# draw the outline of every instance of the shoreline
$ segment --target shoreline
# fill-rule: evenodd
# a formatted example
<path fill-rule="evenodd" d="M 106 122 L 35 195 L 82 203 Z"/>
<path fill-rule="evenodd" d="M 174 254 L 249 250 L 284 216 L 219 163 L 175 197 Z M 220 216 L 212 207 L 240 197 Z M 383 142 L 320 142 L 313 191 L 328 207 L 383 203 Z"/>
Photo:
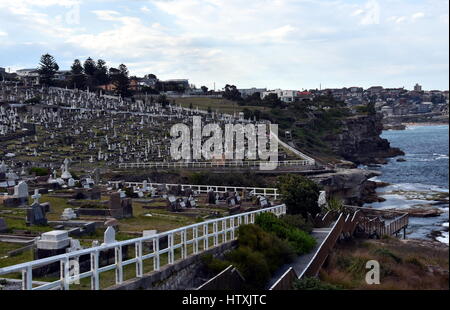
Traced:
<path fill-rule="evenodd" d="M 427 201 L 430 206 L 435 209 L 434 204 L 439 202 L 443 203 L 441 212 L 428 216 L 415 216 L 413 222 L 416 222 L 415 229 L 410 231 L 409 235 L 414 236 L 413 239 L 428 240 L 432 240 L 443 244 L 448 247 L 448 224 L 444 225 L 448 222 L 448 217 L 446 218 L 444 223 L 439 223 L 442 219 L 441 213 L 448 213 L 448 197 L 446 201 L 441 201 L 438 199 Z M 412 211 L 413 205 L 407 207 L 410 203 L 409 200 L 415 200 L 413 199 L 408 199 L 406 196 L 402 198 L 408 203 L 402 204 L 404 203 L 397 204 L 395 200 L 396 198 L 401 199 L 402 197 L 390 197 L 395 194 L 404 196 L 400 193 L 395 192 L 391 193 L 384 192 L 382 188 L 387 183 L 392 186 L 398 186 L 403 183 L 394 182 L 383 179 L 384 172 L 381 167 L 386 165 L 382 165 L 378 171 L 381 173 L 380 178 L 375 180 L 370 180 L 377 184 L 373 190 L 373 194 L 372 201 L 365 203 L 373 207 L 380 207 L 392 204 L 392 208 L 395 209 L 400 206 Z M 407 128 L 412 127 L 439 126 L 443 125 L 448 126 L 449 124 L 445 122 L 403 122 L 405 123 L 400 123 Z M 422 189 L 405 189 L 404 191 L 422 192 Z M 436 185 L 437 186 L 448 192 L 448 186 Z M 431 193 L 435 191 L 432 188 L 426 192 Z M 430 229 L 424 236 L 425 231 L 426 227 Z M 437 226 L 432 226 L 436 223 L 441 224 Z M 428 211 L 425 207 L 422 211 Z M 414 199 L 421 199 L 419 196 Z M 431 218 L 436 218 L 436 220 L 431 220 Z M 419 227 L 423 225 L 423 229 Z M 417 236 L 421 234 L 421 238 Z M 387 131 L 390 129 L 384 129 Z M 385 180 L 384 182 L 380 180 Z"/>
<path fill-rule="evenodd" d="M 449 123 L 447 122 L 405 122 L 400 124 L 408 127 L 421 126 L 436 126 L 449 125 Z"/>

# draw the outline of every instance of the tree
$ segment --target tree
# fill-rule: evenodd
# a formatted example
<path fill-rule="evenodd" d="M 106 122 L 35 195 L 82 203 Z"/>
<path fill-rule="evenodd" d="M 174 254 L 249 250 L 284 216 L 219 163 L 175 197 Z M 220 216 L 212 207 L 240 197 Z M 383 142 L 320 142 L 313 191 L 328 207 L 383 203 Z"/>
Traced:
<path fill-rule="evenodd" d="M 73 64 L 71 67 L 71 79 L 70 77 L 71 85 L 75 88 L 82 89 L 85 87 L 86 83 L 86 76 L 85 78 L 83 67 L 78 59 L 75 59 Z"/>
<path fill-rule="evenodd" d="M 278 95 L 274 93 L 269 93 L 271 94 L 266 95 L 263 100 L 263 104 L 269 106 L 273 107 L 282 106 L 282 102 L 278 97 Z"/>
<path fill-rule="evenodd" d="M 224 91 L 223 98 L 234 101 L 240 101 L 242 100 L 241 93 L 238 91 L 236 86 L 234 85 L 232 85 L 226 84 Z"/>
<path fill-rule="evenodd" d="M 131 95 L 131 93 L 129 89 L 130 81 L 128 75 L 129 73 L 127 68 L 125 64 L 121 64 L 118 69 L 111 68 L 110 71 L 110 75 L 112 71 L 114 73 L 111 77 L 113 83 L 116 87 L 116 92 L 122 96 L 123 97 L 127 97 Z"/>
<path fill-rule="evenodd" d="M 84 70 L 85 74 L 89 76 L 93 76 L 95 74 L 96 68 L 96 64 L 94 60 L 92 58 L 88 57 L 85 61 L 83 67 L 84 65 Z"/>
<path fill-rule="evenodd" d="M 108 84 L 109 80 L 108 75 L 108 70 L 106 66 L 106 62 L 104 60 L 100 59 L 97 61 L 96 68 L 94 75 L 95 85 L 104 85 Z"/>
<path fill-rule="evenodd" d="M 277 185 L 283 198 L 283 200 L 287 207 L 287 214 L 300 214 L 306 219 L 309 212 L 313 217 L 320 212 L 320 208 L 318 205 L 318 200 L 321 188 L 320 186 L 311 180 L 303 176 L 288 174 L 283 176 L 279 177 Z"/>
<path fill-rule="evenodd" d="M 204 86 L 201 86 L 201 91 L 202 89 L 203 93 L 207 93 L 208 91 L 208 87 Z"/>
<path fill-rule="evenodd" d="M 157 77 L 155 74 L 149 74 L 145 76 L 145 78 L 150 79 L 155 79 L 156 81 Z"/>
<path fill-rule="evenodd" d="M 53 85 L 53 78 L 56 73 L 59 69 L 59 67 L 54 58 L 54 57 L 47 53 L 47 54 L 41 56 L 40 62 L 38 70 L 40 78 L 40 83 L 45 84 L 43 85 L 49 86 Z"/>

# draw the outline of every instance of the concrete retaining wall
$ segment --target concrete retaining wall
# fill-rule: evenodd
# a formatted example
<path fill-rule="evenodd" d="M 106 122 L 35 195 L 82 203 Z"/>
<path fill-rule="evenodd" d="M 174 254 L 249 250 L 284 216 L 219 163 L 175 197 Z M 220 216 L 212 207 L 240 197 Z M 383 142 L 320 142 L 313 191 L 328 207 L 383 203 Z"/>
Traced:
<path fill-rule="evenodd" d="M 151 290 L 179 290 L 194 289 L 200 286 L 202 281 L 198 274 L 203 270 L 203 263 L 201 257 L 206 254 L 211 254 L 215 257 L 221 257 L 226 252 L 236 247 L 237 243 L 236 241 L 231 241 L 202 252 L 196 255 L 192 255 L 185 259 L 174 264 L 164 266 L 158 271 L 145 274 L 142 278 L 136 278 L 125 281 L 121 284 L 110 287 L 108 290 L 136 290 L 140 289 Z"/>

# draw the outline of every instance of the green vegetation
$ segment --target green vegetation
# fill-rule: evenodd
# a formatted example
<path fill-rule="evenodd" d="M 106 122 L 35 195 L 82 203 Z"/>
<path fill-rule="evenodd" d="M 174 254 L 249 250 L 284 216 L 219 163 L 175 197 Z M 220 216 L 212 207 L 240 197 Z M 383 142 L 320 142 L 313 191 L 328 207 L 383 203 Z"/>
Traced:
<path fill-rule="evenodd" d="M 50 174 L 50 170 L 47 168 L 33 167 L 31 168 L 30 169 L 30 174 L 31 174 L 35 173 L 37 177 L 38 176 L 46 176 Z"/>
<path fill-rule="evenodd" d="M 269 111 L 270 108 L 262 106 L 252 105 L 243 107 L 232 101 L 226 99 L 218 98 L 194 97 L 188 98 L 174 98 L 176 104 L 186 108 L 196 109 L 198 107 L 199 110 L 208 110 L 208 108 L 211 108 L 212 112 L 216 112 L 232 114 L 244 111 L 245 108 L 250 111 Z"/>
<path fill-rule="evenodd" d="M 226 254 L 225 259 L 221 261 L 211 256 L 205 255 L 203 260 L 209 270 L 218 272 L 230 265 L 235 266 L 243 275 L 246 280 L 245 284 L 247 289 L 263 289 L 273 273 L 280 267 L 287 262 L 292 261 L 295 256 L 294 251 L 290 245 L 285 241 L 280 239 L 274 235 L 265 231 L 257 225 L 252 224 L 250 225 L 243 225 L 238 228 L 238 248 Z"/>
<path fill-rule="evenodd" d="M 299 214 L 297 215 L 286 214 L 282 216 L 281 215 L 281 220 L 290 226 L 295 227 L 299 229 L 308 233 L 311 233 L 313 229 L 314 225 L 314 224 L 309 222 Z"/>
<path fill-rule="evenodd" d="M 325 208 L 326 211 L 333 211 L 342 212 L 344 209 L 344 202 L 340 199 L 336 197 L 330 197 Z"/>
<path fill-rule="evenodd" d="M 187 180 L 188 184 L 205 185 L 231 186 L 248 187 L 267 187 L 268 185 L 263 177 L 259 176 L 252 172 L 236 173 L 227 173 L 213 174 L 205 172 L 195 172 L 188 175 Z"/>
<path fill-rule="evenodd" d="M 309 212 L 313 217 L 320 212 L 320 208 L 317 203 L 320 192 L 320 186 L 311 180 L 303 176 L 299 175 L 288 174 L 279 177 L 277 186 L 280 190 L 283 200 L 287 207 L 287 213 L 292 214 L 300 214 L 305 218 L 307 218 Z"/>
<path fill-rule="evenodd" d="M 426 241 L 409 240 L 405 241 L 394 238 L 386 238 L 379 240 L 356 241 L 339 244 L 327 264 L 321 269 L 320 276 L 322 283 L 326 283 L 346 289 L 381 289 L 385 290 L 400 289 L 412 290 L 429 289 L 449 289 L 449 278 L 448 274 L 449 266 L 448 247 L 439 247 Z M 377 260 L 380 265 L 380 285 L 369 285 L 364 281 L 367 272 L 366 263 L 370 260 Z"/>
<path fill-rule="evenodd" d="M 306 277 L 308 278 L 303 278 L 294 282 L 294 289 L 297 290 L 338 290 L 341 289 L 337 286 L 331 284 L 325 283 L 316 278 L 310 277 Z"/>
<path fill-rule="evenodd" d="M 305 222 L 294 216 L 290 216 L 280 219 L 271 213 L 264 213 L 257 216 L 254 224 L 240 226 L 238 230 L 238 247 L 226 254 L 224 259 L 220 260 L 209 255 L 203 255 L 203 261 L 208 269 L 214 273 L 218 273 L 230 265 L 235 266 L 243 275 L 247 289 L 263 289 L 275 271 L 285 264 L 293 260 L 296 255 L 309 252 L 315 246 L 315 239 L 295 226 L 300 225 L 305 225 Z"/>
<path fill-rule="evenodd" d="M 287 222 L 271 213 L 263 213 L 256 216 L 255 223 L 256 224 L 261 227 L 264 231 L 275 234 L 279 238 L 287 241 L 297 254 L 304 254 L 309 252 L 312 250 L 316 243 L 315 239 L 305 232 L 296 227 L 291 225 Z M 292 219 L 287 220 L 292 222 Z"/>

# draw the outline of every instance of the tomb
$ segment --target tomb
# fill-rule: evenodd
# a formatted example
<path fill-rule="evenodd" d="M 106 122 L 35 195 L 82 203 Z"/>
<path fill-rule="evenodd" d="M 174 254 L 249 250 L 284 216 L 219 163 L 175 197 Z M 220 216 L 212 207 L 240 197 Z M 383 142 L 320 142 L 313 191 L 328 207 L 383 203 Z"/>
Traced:
<path fill-rule="evenodd" d="M 3 218 L 0 218 L 0 233 L 3 233 L 7 231 L 8 230 L 6 222 Z"/>
<path fill-rule="evenodd" d="M 128 218 L 133 216 L 132 199 L 130 198 L 125 198 L 121 197 L 121 193 L 118 192 L 110 194 L 110 198 L 109 205 L 110 215 L 115 218 L 121 219 L 122 218 Z"/>

